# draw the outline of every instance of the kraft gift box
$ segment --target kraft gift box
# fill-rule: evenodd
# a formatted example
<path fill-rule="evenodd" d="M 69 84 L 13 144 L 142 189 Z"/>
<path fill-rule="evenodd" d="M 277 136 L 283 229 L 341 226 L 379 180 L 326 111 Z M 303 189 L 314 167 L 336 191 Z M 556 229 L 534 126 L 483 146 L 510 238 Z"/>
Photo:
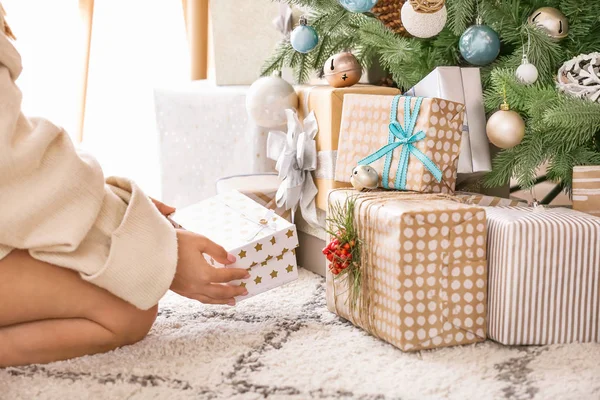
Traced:
<path fill-rule="evenodd" d="M 486 132 L 486 120 L 480 72 L 479 68 L 443 67 L 437 67 L 411 89 L 406 92 L 407 95 L 414 96 L 433 97 L 457 102 L 465 105 L 465 114 L 464 123 L 462 127 L 462 140 L 457 173 L 462 174 L 485 172 L 491 171 L 490 145 Z"/>
<path fill-rule="evenodd" d="M 317 208 L 325 211 L 327 207 L 327 195 L 330 189 L 351 186 L 347 182 L 336 182 L 335 177 L 336 160 L 337 156 L 343 103 L 349 94 L 373 94 L 392 95 L 401 93 L 398 89 L 359 84 L 345 88 L 334 88 L 328 85 L 310 86 L 305 85 L 296 87 L 296 92 L 299 97 L 299 119 L 302 120 L 313 110 L 319 127 L 319 131 L 315 138 L 318 155 L 317 168 L 314 174 L 314 181 L 318 189 L 318 193 L 315 200 Z"/>
<path fill-rule="evenodd" d="M 441 99 L 403 96 L 363 95 L 350 94 L 346 96 L 344 102 L 335 177 L 339 181 L 349 182 L 354 168 L 360 164 L 368 164 L 380 174 L 379 187 L 421 192 L 453 193 L 456 183 L 458 158 L 461 145 L 464 105 Z"/>
<path fill-rule="evenodd" d="M 249 295 L 236 297 L 237 301 L 243 300 L 294 280 L 298 277 L 295 253 L 298 246 L 298 238 L 295 226 L 286 220 L 237 191 L 233 190 L 212 197 L 176 212 L 173 219 L 186 229 L 203 235 L 222 246 L 230 253 L 236 256 L 237 262 L 226 267 L 247 268 L 251 276 L 247 279 L 230 283 L 245 286 Z M 207 260 L 214 266 L 220 265 L 207 255 Z"/>
<path fill-rule="evenodd" d="M 480 207 L 449 200 L 431 199 L 432 195 L 389 192 L 383 197 L 380 192 L 364 194 L 351 190 L 338 189 L 330 193 L 330 205 L 343 205 L 348 197 L 356 198 L 354 219 L 359 239 L 367 252 L 367 265 L 361 265 L 363 279 L 360 288 L 359 307 L 351 308 L 348 275 L 334 275 L 328 270 L 326 281 L 327 308 L 379 338 L 405 351 L 412 351 L 484 341 L 486 336 L 487 290 L 486 227 L 485 211 Z M 408 199 L 402 195 L 413 196 Z"/>
<path fill-rule="evenodd" d="M 573 189 L 572 201 L 573 205 L 573 209 L 600 217 L 600 166 L 575 166 L 573 169 L 573 181 L 572 185 Z"/>

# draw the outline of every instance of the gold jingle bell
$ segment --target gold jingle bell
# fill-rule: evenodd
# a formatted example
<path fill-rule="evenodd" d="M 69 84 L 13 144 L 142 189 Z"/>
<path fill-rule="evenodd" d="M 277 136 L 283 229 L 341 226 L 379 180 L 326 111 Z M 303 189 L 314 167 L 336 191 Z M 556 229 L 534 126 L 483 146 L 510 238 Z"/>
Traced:
<path fill-rule="evenodd" d="M 351 86 L 355 84 L 360 80 L 362 73 L 362 68 L 354 55 L 349 52 L 342 52 L 332 56 L 325 62 L 324 69 L 324 76 L 329 84 L 333 87 L 338 88 Z"/>
<path fill-rule="evenodd" d="M 567 18 L 562 12 L 555 8 L 551 7 L 542 7 L 533 12 L 528 19 L 529 23 L 538 26 L 550 36 L 555 39 L 560 39 L 564 38 L 568 35 L 569 27 Z"/>

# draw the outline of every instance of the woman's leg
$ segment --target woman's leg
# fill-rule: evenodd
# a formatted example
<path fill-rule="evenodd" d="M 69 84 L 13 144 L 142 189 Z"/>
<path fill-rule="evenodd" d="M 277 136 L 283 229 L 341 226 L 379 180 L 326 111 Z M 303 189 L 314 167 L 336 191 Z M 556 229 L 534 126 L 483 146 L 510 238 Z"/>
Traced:
<path fill-rule="evenodd" d="M 15 251 L 0 261 L 0 367 L 49 362 L 108 351 L 124 345 L 132 344 L 144 338 L 150 329 L 156 317 L 157 307 L 144 311 L 138 309 L 108 292 L 81 279 L 76 272 L 48 264 L 31 258 L 27 252 Z"/>

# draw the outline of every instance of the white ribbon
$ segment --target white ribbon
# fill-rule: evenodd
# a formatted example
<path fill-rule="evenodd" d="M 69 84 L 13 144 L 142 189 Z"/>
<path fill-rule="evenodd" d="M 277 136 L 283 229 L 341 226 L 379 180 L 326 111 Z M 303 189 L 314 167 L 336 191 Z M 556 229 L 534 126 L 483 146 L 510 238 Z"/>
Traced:
<path fill-rule="evenodd" d="M 267 144 L 267 157 L 276 161 L 276 168 L 282 181 L 276 195 L 277 207 L 285 206 L 286 210 L 292 210 L 292 218 L 298 206 L 304 219 L 312 226 L 320 226 L 317 217 L 315 200 L 318 190 L 313 180 L 311 172 L 317 169 L 317 155 L 315 137 L 318 131 L 318 125 L 314 113 L 310 112 L 301 124 L 295 110 L 287 109 L 286 113 L 288 124 L 288 132 L 273 131 L 269 133 Z"/>
<path fill-rule="evenodd" d="M 273 23 L 278 30 L 287 38 L 292 30 L 293 24 L 293 14 L 292 9 L 289 5 L 282 2 L 280 5 L 280 10 L 279 14 L 273 21 Z"/>

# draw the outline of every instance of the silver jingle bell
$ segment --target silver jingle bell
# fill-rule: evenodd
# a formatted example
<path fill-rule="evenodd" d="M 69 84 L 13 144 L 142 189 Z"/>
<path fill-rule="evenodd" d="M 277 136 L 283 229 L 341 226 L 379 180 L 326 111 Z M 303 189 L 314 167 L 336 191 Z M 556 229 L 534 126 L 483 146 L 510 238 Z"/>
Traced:
<path fill-rule="evenodd" d="M 359 165 L 353 169 L 350 181 L 351 184 L 356 190 L 361 191 L 365 189 L 376 189 L 378 186 L 379 176 L 376 170 L 371 167 L 367 165 Z"/>

